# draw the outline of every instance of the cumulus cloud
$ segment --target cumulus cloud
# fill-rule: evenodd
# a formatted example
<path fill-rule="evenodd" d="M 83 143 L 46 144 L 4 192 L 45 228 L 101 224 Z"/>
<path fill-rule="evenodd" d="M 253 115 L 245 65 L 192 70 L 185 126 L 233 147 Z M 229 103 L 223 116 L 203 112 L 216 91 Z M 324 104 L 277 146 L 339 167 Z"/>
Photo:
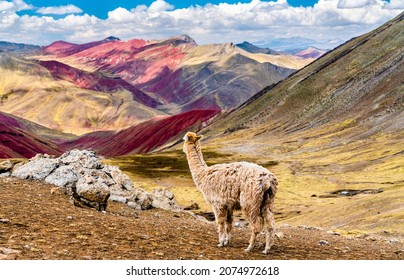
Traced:
<path fill-rule="evenodd" d="M 0 11 L 18 11 L 34 9 L 32 8 L 34 7 L 30 4 L 25 3 L 23 0 L 16 0 L 12 1 L 0 1 Z"/>
<path fill-rule="evenodd" d="M 384 6 L 385 9 L 393 9 L 404 10 L 404 0 L 390 0 L 390 2 L 385 5 Z"/>
<path fill-rule="evenodd" d="M 376 5 L 378 1 L 374 0 L 339 0 L 338 5 L 337 7 L 343 9 L 361 8 L 367 6 L 372 5 Z"/>
<path fill-rule="evenodd" d="M 149 12 L 160 12 L 172 10 L 174 9 L 174 6 L 163 0 L 157 0 L 153 2 L 152 2 L 149 8 L 148 9 Z"/>
<path fill-rule="evenodd" d="M 16 0 L 12 2 L 0 0 L 0 12 L 3 6 L 4 14 L 0 13 L 0 40 L 19 41 L 38 44 L 46 44 L 56 40 L 69 40 L 77 43 L 100 39 L 112 35 L 125 39 L 137 38 L 152 39 L 160 39 L 185 33 L 192 36 L 199 44 L 248 41 L 255 42 L 264 42 L 280 37 L 291 38 L 295 37 L 310 38 L 316 41 L 326 43 L 332 48 L 350 38 L 371 30 L 402 12 L 402 0 L 393 0 L 389 2 L 380 0 L 360 0 L 356 1 L 340 0 L 319 0 L 313 7 L 291 7 L 286 0 L 271 1 L 265 0 L 253 0 L 248 3 L 239 3 L 233 4 L 223 3 L 177 9 L 167 0 L 156 0 L 148 6 L 144 5 L 139 5 L 129 10 L 121 7 L 109 12 L 107 19 L 99 19 L 93 16 L 85 14 L 77 15 L 68 15 L 63 18 L 55 18 L 47 16 L 20 16 L 16 14 L 16 3 L 23 0 Z M 27 25 L 32 28 L 29 33 Z"/>
<path fill-rule="evenodd" d="M 36 12 L 42 14 L 49 15 L 47 14 L 58 15 L 71 14 L 82 13 L 83 11 L 78 7 L 71 4 L 64 6 L 43 7 L 39 8 Z"/>

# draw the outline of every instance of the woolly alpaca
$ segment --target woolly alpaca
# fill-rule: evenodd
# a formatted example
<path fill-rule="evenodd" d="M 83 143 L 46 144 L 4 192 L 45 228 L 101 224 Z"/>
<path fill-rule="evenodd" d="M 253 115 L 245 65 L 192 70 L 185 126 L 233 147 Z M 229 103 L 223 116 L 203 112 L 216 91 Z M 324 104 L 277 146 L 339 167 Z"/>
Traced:
<path fill-rule="evenodd" d="M 206 201 L 212 205 L 213 210 L 218 225 L 219 241 L 218 247 L 229 245 L 233 221 L 233 211 L 240 206 L 250 223 L 252 231 L 250 241 L 246 251 L 250 252 L 254 247 L 257 235 L 265 228 L 266 238 L 266 245 L 263 253 L 267 255 L 273 242 L 273 237 L 275 224 L 273 216 L 273 205 L 278 183 L 276 176 L 263 167 L 252 163 L 244 162 L 237 162 L 226 164 L 219 164 L 208 166 L 204 161 L 199 140 L 203 137 L 199 136 L 192 132 L 188 132 L 184 137 L 184 143 L 183 150 L 186 154 L 190 170 L 195 184 L 203 195 Z"/>

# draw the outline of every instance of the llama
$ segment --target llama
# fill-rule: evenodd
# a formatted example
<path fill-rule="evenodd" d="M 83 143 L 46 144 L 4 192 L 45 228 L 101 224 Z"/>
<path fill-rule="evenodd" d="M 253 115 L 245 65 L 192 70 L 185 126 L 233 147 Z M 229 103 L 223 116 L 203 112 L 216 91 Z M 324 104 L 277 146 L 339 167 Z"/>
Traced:
<path fill-rule="evenodd" d="M 192 177 L 196 186 L 203 195 L 206 201 L 212 205 L 213 210 L 218 226 L 219 241 L 218 248 L 229 245 L 233 221 L 233 211 L 240 207 L 243 211 L 250 223 L 252 232 L 246 252 L 251 252 L 254 247 L 257 235 L 265 228 L 266 240 L 265 250 L 261 252 L 267 255 L 273 243 L 273 237 L 275 225 L 273 214 L 273 205 L 278 183 L 276 176 L 263 167 L 249 162 L 237 162 L 226 164 L 218 164 L 209 166 L 205 163 L 201 149 L 200 140 L 203 135 L 198 135 L 192 132 L 187 132 L 183 139 L 185 140 L 183 150 L 186 155 Z"/>

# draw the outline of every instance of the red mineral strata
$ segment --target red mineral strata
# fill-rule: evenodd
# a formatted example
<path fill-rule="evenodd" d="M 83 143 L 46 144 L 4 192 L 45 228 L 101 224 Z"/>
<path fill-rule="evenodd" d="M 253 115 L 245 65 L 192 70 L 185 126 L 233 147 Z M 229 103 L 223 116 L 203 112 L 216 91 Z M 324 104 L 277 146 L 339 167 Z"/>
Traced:
<path fill-rule="evenodd" d="M 131 153 L 146 153 L 161 146 L 191 127 L 201 128 L 203 122 L 207 121 L 220 112 L 216 110 L 196 110 L 172 116 L 157 117 L 140 124 L 118 132 L 96 132 L 85 135 L 73 141 L 64 143 L 65 148 L 77 148 L 81 149 L 90 148 L 96 150 L 98 154 L 110 157 L 123 155 Z"/>
<path fill-rule="evenodd" d="M 133 94 L 133 99 L 147 106 L 155 108 L 157 106 L 161 104 L 134 86 L 119 77 L 111 78 L 104 75 L 98 72 L 93 73 L 81 70 L 62 63 L 61 62 L 50 60 L 52 61 L 39 61 L 40 65 L 46 68 L 52 75 L 56 79 L 68 81 L 80 88 L 104 92 L 113 92 L 122 89 L 127 90 Z"/>
<path fill-rule="evenodd" d="M 62 147 L 46 139 L 26 130 L 16 119 L 0 112 L 0 158 L 22 158 L 20 157 L 30 158 L 34 156 L 38 153 L 44 153 L 56 155 L 60 155 L 64 150 Z"/>

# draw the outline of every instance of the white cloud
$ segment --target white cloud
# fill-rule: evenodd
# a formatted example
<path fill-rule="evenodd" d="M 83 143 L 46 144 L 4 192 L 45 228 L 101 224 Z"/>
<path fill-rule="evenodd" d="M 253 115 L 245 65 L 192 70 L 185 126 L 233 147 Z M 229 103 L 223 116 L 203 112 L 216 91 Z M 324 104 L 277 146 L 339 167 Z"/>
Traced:
<path fill-rule="evenodd" d="M 286 0 L 271 1 L 263 0 L 253 0 L 249 3 L 229 4 L 225 3 L 176 9 L 170 3 L 163 0 L 157 0 L 149 6 L 139 5 L 130 10 L 123 8 L 118 8 L 109 12 L 107 19 L 99 19 L 93 16 L 85 14 L 77 15 L 69 15 L 58 19 L 47 16 L 19 16 L 15 13 L 17 10 L 16 1 L 10 2 L 0 0 L 0 40 L 15 41 L 39 44 L 47 44 L 57 40 L 66 40 L 78 43 L 93 40 L 99 40 L 111 35 L 126 39 L 138 38 L 151 39 L 159 39 L 181 34 L 187 34 L 194 38 L 199 44 L 249 41 L 253 42 L 266 41 L 279 37 L 295 37 L 310 38 L 316 41 L 325 43 L 330 47 L 371 30 L 402 12 L 402 0 L 393 0 L 389 2 L 378 0 L 368 0 L 350 1 L 356 5 L 341 0 L 319 0 L 313 7 L 291 7 Z M 4 15 L 1 11 L 2 6 L 4 10 Z"/>
<path fill-rule="evenodd" d="M 12 2 L 2 1 L 0 3 L 0 11 L 4 11 L 9 10 L 13 8 L 14 8 L 14 4 Z"/>
<path fill-rule="evenodd" d="M 149 12 L 162 12 L 172 10 L 174 9 L 174 6 L 168 3 L 163 0 L 157 0 L 153 2 L 152 2 L 149 8 L 148 9 Z"/>
<path fill-rule="evenodd" d="M 385 9 L 396 9 L 403 10 L 404 8 L 404 0 L 390 0 L 390 2 L 385 5 L 384 6 Z"/>
<path fill-rule="evenodd" d="M 30 4 L 25 3 L 23 0 L 15 0 L 11 1 L 0 1 L 0 11 L 17 11 L 28 10 L 33 9 L 33 6 Z"/>
<path fill-rule="evenodd" d="M 44 7 L 39 8 L 36 12 L 42 14 L 44 14 L 49 15 L 47 14 L 60 15 L 69 14 L 82 13 L 83 11 L 78 7 L 71 4 L 64 6 Z"/>
<path fill-rule="evenodd" d="M 377 4 L 377 1 L 375 0 L 340 0 L 338 1 L 338 5 L 337 7 L 341 9 L 345 9 L 360 8 L 371 5 L 373 5 Z"/>
<path fill-rule="evenodd" d="M 120 23 L 131 22 L 135 17 L 134 13 L 131 12 L 124 8 L 119 7 L 119 8 L 116 9 L 112 11 L 108 12 L 108 20 L 111 22 L 116 23 Z"/>

